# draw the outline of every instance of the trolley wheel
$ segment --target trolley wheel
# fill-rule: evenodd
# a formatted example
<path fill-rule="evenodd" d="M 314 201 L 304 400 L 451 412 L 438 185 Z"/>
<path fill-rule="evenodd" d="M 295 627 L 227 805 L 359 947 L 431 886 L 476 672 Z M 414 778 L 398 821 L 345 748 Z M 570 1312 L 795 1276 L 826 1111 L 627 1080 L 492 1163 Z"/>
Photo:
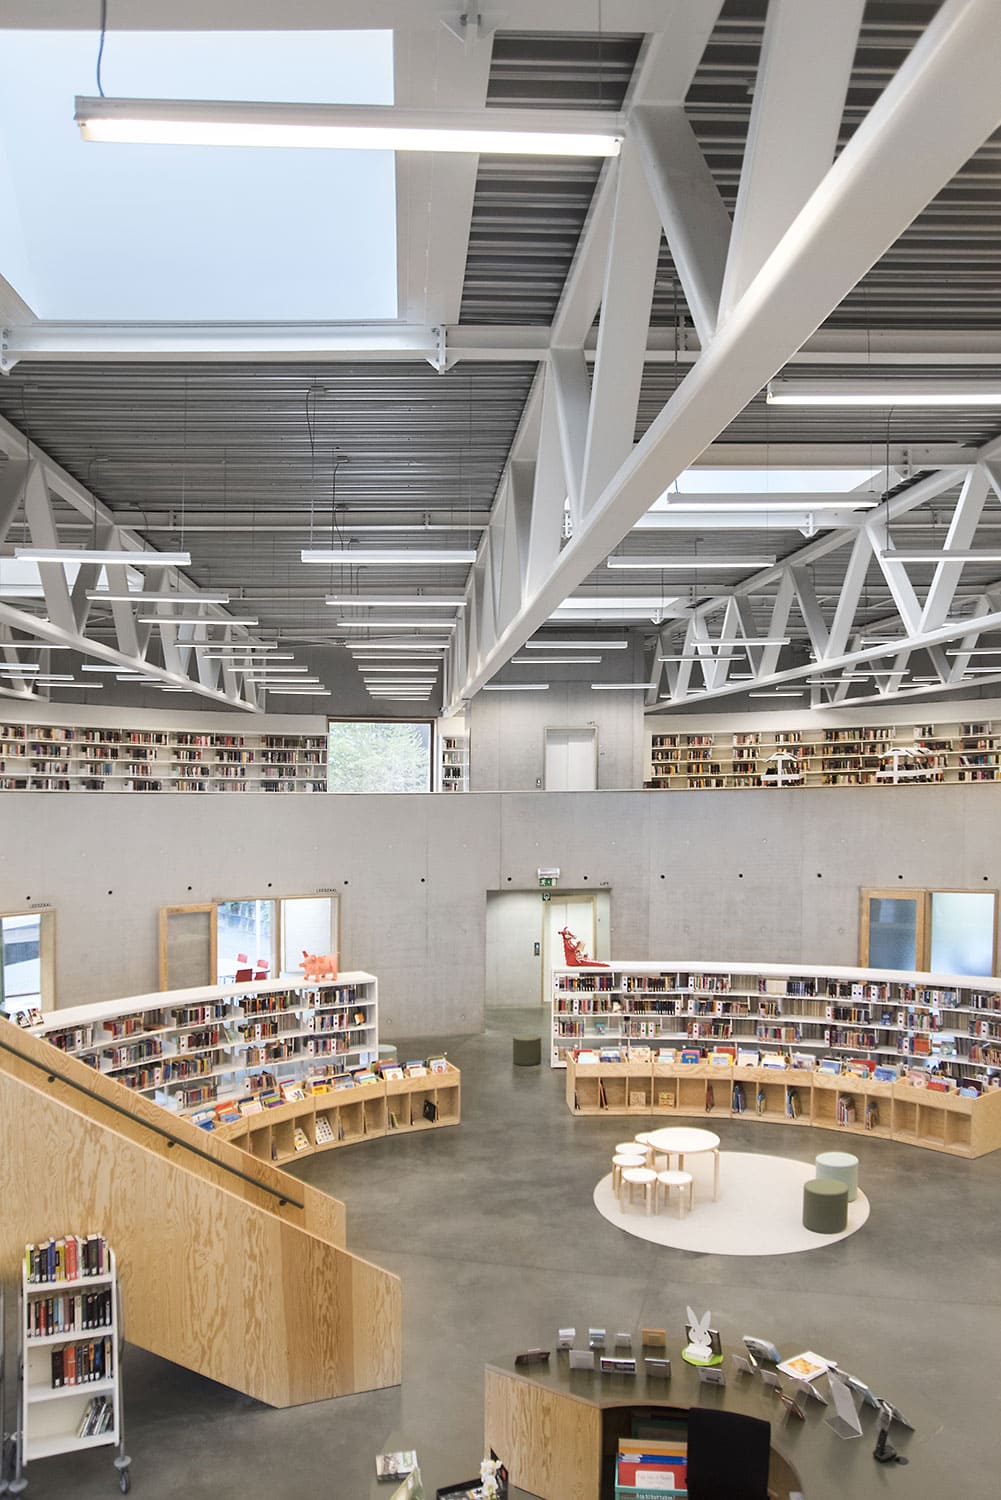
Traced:
<path fill-rule="evenodd" d="M 120 1470 L 119 1479 L 119 1486 L 122 1493 L 126 1494 L 130 1491 L 131 1485 L 131 1478 L 129 1469 Z"/>

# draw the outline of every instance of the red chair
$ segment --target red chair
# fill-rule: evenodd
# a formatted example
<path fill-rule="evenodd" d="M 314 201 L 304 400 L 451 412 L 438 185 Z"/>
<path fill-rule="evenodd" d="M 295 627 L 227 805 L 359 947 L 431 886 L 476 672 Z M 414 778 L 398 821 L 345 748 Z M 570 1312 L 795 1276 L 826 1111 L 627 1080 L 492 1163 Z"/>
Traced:
<path fill-rule="evenodd" d="M 268 960 L 259 958 L 257 961 L 257 970 L 252 977 L 256 980 L 265 980 L 268 978 L 269 964 Z"/>

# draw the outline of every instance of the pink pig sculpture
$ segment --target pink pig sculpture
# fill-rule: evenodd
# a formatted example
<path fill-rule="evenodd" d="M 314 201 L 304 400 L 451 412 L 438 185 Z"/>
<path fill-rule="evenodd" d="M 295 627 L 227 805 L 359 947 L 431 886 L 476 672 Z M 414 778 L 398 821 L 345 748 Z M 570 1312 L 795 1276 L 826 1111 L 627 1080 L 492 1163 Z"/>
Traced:
<path fill-rule="evenodd" d="M 303 949 L 303 976 L 306 981 L 315 981 L 325 978 L 335 980 L 338 976 L 338 954 L 310 955 Z"/>

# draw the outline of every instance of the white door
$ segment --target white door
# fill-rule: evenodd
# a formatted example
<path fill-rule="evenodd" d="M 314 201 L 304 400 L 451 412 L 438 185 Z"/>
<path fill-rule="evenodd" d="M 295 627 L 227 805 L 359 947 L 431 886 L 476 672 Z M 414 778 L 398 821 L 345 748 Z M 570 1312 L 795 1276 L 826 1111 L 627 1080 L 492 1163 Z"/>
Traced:
<path fill-rule="evenodd" d="M 596 789 L 596 728 L 591 727 L 580 729 L 546 729 L 545 734 L 545 789 L 552 791 L 587 791 Z"/>
<path fill-rule="evenodd" d="M 596 932 L 594 896 L 586 895 L 557 899 L 545 904 L 543 971 L 543 1004 L 548 1001 L 552 993 L 552 973 L 554 968 L 565 964 L 564 948 L 560 930 L 566 926 L 583 945 L 588 957 L 594 957 Z"/>

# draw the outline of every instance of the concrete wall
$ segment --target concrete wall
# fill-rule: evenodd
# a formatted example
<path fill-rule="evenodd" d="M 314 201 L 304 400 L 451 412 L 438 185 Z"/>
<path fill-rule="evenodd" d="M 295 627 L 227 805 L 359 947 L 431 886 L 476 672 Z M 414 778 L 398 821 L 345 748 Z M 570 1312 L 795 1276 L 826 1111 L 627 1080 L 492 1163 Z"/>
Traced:
<path fill-rule="evenodd" d="M 859 887 L 904 885 L 983 890 L 1001 886 L 1001 798 L 990 784 L 748 793 L 543 793 L 394 797 L 182 797 L 165 795 L 8 793 L 0 797 L 0 911 L 43 902 L 56 907 L 57 1001 L 65 1005 L 156 989 L 157 910 L 166 904 L 213 899 L 306 894 L 333 887 L 341 893 L 343 966 L 370 969 L 381 977 L 385 1033 L 478 1030 L 482 1023 L 485 988 L 486 891 L 532 889 L 539 865 L 558 865 L 564 889 L 613 891 L 611 949 L 616 958 L 734 958 L 854 963 L 857 955 Z"/>
<path fill-rule="evenodd" d="M 485 1002 L 488 1007 L 515 1007 L 538 1004 L 549 994 L 554 963 L 553 949 L 546 953 L 544 936 L 545 924 L 552 910 L 559 908 L 568 896 L 586 894 L 582 892 L 569 892 L 562 886 L 553 895 L 552 903 L 543 902 L 541 890 L 487 892 L 485 943 Z M 612 892 L 604 888 L 584 896 L 593 902 L 595 936 L 589 950 L 592 957 L 605 958 L 610 956 Z M 560 918 L 581 936 L 572 916 Z M 556 953 L 555 964 L 564 962 L 561 944 Z M 549 978 L 543 979 L 543 965 L 548 958 Z M 537 942 L 542 950 L 537 955 L 533 948 Z"/>
<path fill-rule="evenodd" d="M 519 693 L 489 692 L 477 694 L 469 709 L 471 790 L 479 792 L 534 790 L 543 786 L 545 729 L 597 727 L 598 755 L 597 785 L 599 790 L 629 789 L 641 786 L 645 744 L 650 740 L 643 718 L 643 694 L 639 692 L 592 691 L 587 669 L 580 670 L 583 681 L 552 683 L 548 691 Z M 525 668 L 526 680 L 541 675 Z"/>

